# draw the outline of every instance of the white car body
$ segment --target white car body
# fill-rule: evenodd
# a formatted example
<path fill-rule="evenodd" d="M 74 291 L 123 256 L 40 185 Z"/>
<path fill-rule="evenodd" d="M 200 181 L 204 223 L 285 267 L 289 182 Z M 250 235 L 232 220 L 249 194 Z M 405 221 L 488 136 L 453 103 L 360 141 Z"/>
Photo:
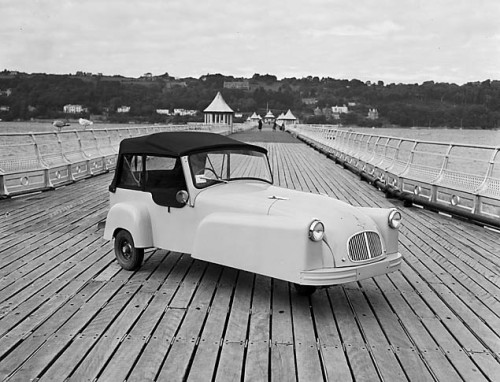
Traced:
<path fill-rule="evenodd" d="M 389 225 L 390 216 L 400 218 L 396 209 L 359 208 L 330 197 L 273 186 L 270 182 L 257 179 L 237 179 L 226 182 L 222 180 L 201 189 L 194 183 L 199 180 L 191 171 L 189 155 L 183 155 L 178 157 L 182 166 L 188 198 L 184 205 L 176 208 L 157 204 L 152 192 L 115 187 L 110 194 L 110 210 L 107 217 L 104 235 L 105 239 L 112 240 L 120 229 L 128 231 L 132 237 L 135 248 L 161 248 L 188 254 L 195 258 L 292 282 L 300 285 L 325 286 L 355 281 L 391 272 L 400 269 L 402 258 L 398 250 L 398 230 Z M 310 225 L 317 220 L 324 224 L 324 232 L 320 241 L 313 241 L 310 237 Z"/>

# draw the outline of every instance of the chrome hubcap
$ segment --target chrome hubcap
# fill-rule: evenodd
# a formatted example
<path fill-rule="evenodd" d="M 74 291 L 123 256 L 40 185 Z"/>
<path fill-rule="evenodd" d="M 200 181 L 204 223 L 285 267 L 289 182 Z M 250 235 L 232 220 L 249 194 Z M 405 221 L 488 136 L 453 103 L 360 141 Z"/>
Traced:
<path fill-rule="evenodd" d="M 128 259 L 131 257 L 132 253 L 132 247 L 130 243 L 126 241 L 124 241 L 121 248 L 123 256 L 127 259 Z"/>

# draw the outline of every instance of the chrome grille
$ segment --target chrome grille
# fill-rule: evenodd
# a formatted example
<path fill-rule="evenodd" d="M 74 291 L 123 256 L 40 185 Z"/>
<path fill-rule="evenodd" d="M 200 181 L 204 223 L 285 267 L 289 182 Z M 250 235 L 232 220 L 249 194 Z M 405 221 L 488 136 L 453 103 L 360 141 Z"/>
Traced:
<path fill-rule="evenodd" d="M 355 262 L 367 260 L 372 259 L 376 257 L 381 256 L 383 252 L 382 247 L 381 241 L 379 236 L 376 232 L 368 231 L 354 235 L 350 238 L 348 246 L 348 254 L 351 261 Z"/>

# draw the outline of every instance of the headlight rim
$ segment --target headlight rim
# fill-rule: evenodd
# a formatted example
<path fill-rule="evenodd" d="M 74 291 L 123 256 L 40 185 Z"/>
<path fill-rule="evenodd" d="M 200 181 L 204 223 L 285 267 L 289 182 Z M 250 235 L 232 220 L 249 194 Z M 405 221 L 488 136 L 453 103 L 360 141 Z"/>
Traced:
<path fill-rule="evenodd" d="M 401 225 L 402 220 L 402 216 L 401 212 L 397 209 L 392 209 L 389 214 L 388 217 L 388 224 L 390 228 L 395 229 L 399 229 L 399 228 Z M 398 215 L 399 215 L 399 219 L 395 220 L 394 218 Z"/>
<path fill-rule="evenodd" d="M 314 219 L 309 226 L 309 228 L 308 235 L 310 240 L 314 242 L 319 242 L 323 240 L 325 233 L 325 227 L 324 223 L 320 220 L 318 219 Z M 321 231 L 317 231 L 316 229 L 320 224 L 322 228 Z M 320 232 L 318 237 L 315 233 L 319 233 L 317 232 Z"/>

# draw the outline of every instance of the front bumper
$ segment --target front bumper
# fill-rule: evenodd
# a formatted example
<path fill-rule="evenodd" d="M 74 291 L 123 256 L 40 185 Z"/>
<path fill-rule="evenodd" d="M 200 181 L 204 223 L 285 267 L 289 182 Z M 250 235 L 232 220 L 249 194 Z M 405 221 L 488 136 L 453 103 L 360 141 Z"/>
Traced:
<path fill-rule="evenodd" d="M 377 262 L 363 265 L 349 267 L 335 268 L 324 268 L 300 272 L 300 284 L 307 285 L 323 286 L 334 285 L 357 281 L 393 272 L 401 268 L 402 256 L 400 253 L 394 253 L 386 256 L 384 259 Z"/>

